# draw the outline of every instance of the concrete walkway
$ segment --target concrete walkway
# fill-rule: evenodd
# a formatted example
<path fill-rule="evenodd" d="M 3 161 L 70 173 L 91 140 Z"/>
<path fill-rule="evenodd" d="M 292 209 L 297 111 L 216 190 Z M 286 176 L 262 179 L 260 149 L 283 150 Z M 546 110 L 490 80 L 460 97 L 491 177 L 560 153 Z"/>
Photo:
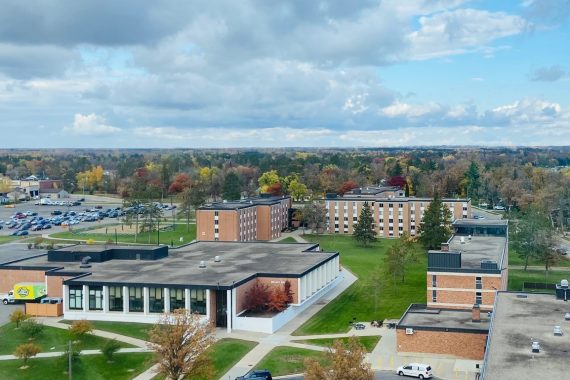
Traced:
<path fill-rule="evenodd" d="M 292 232 L 281 233 L 283 234 L 278 238 L 271 240 L 271 242 L 278 242 L 285 239 L 289 237 L 292 237 L 296 242 L 301 243 L 311 243 L 309 242 L 303 238 L 303 231 L 299 229 L 296 230 Z"/>
<path fill-rule="evenodd" d="M 566 271 L 570 272 L 570 267 L 558 267 L 554 266 L 556 267 L 551 267 L 550 266 L 549 271 Z M 529 270 L 537 270 L 544 271 L 546 267 L 542 266 L 530 266 L 530 265 L 526 268 Z M 524 270 L 524 265 L 509 265 L 509 269 L 520 270 Z M 541 282 L 539 281 L 534 281 L 537 282 Z"/>
<path fill-rule="evenodd" d="M 117 353 L 140 353 L 151 352 L 153 351 L 147 348 L 133 347 L 135 348 L 122 348 L 117 351 Z M 44 358 L 57 357 L 62 356 L 66 352 L 43 352 L 33 357 L 36 358 Z M 89 350 L 81 350 L 79 355 L 94 355 L 101 354 L 101 350 L 95 349 Z M 19 359 L 13 355 L 0 355 L 0 361 L 9 360 L 14 360 Z"/>

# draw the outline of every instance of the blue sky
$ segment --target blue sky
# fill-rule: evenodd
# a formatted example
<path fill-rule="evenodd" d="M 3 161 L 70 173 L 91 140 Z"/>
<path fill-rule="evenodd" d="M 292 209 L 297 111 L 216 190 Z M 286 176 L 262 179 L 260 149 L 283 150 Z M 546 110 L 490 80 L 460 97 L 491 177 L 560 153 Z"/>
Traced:
<path fill-rule="evenodd" d="M 261 0 L 180 3 L 172 0 L 148 1 L 59 1 L 56 6 L 48 0 L 24 1 L 6 0 L 0 15 L 0 148 L 100 147 L 105 148 L 160 147 L 392 146 L 431 145 L 567 145 L 570 141 L 570 0 L 470 1 L 463 0 L 287 1 L 275 5 Z"/>

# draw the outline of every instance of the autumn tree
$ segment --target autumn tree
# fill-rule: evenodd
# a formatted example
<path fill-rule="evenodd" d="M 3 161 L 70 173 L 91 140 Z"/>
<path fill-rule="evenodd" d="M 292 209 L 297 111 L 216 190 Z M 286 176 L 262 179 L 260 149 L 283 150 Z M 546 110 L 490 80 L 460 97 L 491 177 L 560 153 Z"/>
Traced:
<path fill-rule="evenodd" d="M 510 234 L 510 241 L 514 250 L 524 262 L 524 270 L 526 271 L 528 266 L 529 260 L 533 258 L 542 261 L 547 269 L 558 260 L 558 255 L 554 249 L 553 229 L 547 214 L 535 206 L 531 207 L 516 220 Z"/>
<path fill-rule="evenodd" d="M 14 352 L 13 355 L 18 358 L 23 360 L 23 369 L 27 368 L 28 359 L 35 356 L 41 352 L 41 347 L 34 343 L 25 343 L 18 346 Z"/>
<path fill-rule="evenodd" d="M 366 362 L 367 351 L 359 342 L 355 336 L 351 336 L 345 345 L 340 339 L 335 341 L 327 353 L 328 362 L 331 363 L 329 367 L 324 367 L 320 362 L 315 359 L 309 359 L 305 360 L 305 371 L 304 376 L 305 380 L 374 380 L 374 374 L 371 369 L 370 364 Z"/>
<path fill-rule="evenodd" d="M 312 231 L 314 233 L 319 234 L 320 230 L 324 229 L 326 222 L 326 211 L 325 206 L 317 202 L 309 202 L 304 205 L 300 211 L 300 215 L 302 216 L 303 220 Z"/>
<path fill-rule="evenodd" d="M 276 183 L 271 185 L 266 189 L 266 193 L 270 194 L 274 196 L 278 196 L 283 194 L 282 184 L 280 183 Z"/>
<path fill-rule="evenodd" d="M 291 282 L 288 280 L 286 280 L 284 284 L 284 290 L 287 297 L 287 303 L 289 304 L 293 303 L 294 298 L 294 294 L 292 291 L 291 286 Z"/>
<path fill-rule="evenodd" d="M 170 380 L 178 380 L 201 377 L 213 378 L 211 363 L 206 351 L 215 341 L 213 326 L 204 322 L 201 316 L 189 313 L 182 308 L 171 313 L 164 314 L 160 319 L 150 330 L 149 334 L 150 346 L 155 352 L 158 365 L 158 372 Z"/>
<path fill-rule="evenodd" d="M 26 313 L 22 310 L 18 309 L 12 312 L 9 317 L 11 322 L 16 324 L 16 328 L 19 328 L 22 322 L 29 318 L 29 316 L 25 314 Z"/>
<path fill-rule="evenodd" d="M 405 280 L 405 275 L 410 265 L 418 260 L 412 241 L 406 233 L 404 233 L 399 237 L 389 249 L 385 258 L 385 266 L 386 274 L 391 276 L 395 279 L 399 277 L 404 284 Z"/>
<path fill-rule="evenodd" d="M 338 193 L 342 195 L 358 187 L 357 183 L 351 180 L 350 180 L 342 183 L 342 184 L 338 190 Z"/>
<path fill-rule="evenodd" d="M 190 176 L 186 173 L 181 173 L 175 176 L 173 181 L 170 185 L 168 191 L 172 194 L 177 194 L 182 192 L 186 189 L 190 187 L 192 183 Z"/>
<path fill-rule="evenodd" d="M 227 174 L 225 178 L 223 187 L 222 192 L 223 199 L 228 200 L 239 200 L 241 197 L 241 185 L 239 176 L 233 171 Z"/>
<path fill-rule="evenodd" d="M 80 340 L 93 331 L 93 328 L 92 323 L 86 320 L 75 320 L 71 325 L 68 330 L 70 334 L 74 339 L 79 340 Z"/>
<path fill-rule="evenodd" d="M 260 192 L 263 193 L 267 193 L 270 188 L 270 187 L 280 183 L 280 178 L 278 174 L 277 170 L 272 170 L 265 172 L 259 177 L 258 182 L 260 188 Z"/>
<path fill-rule="evenodd" d="M 419 240 L 426 249 L 437 249 L 441 247 L 441 243 L 446 242 L 452 236 L 451 225 L 451 221 L 452 215 L 450 210 L 442 201 L 438 193 L 436 192 L 432 201 L 425 211 L 420 227 L 420 233 Z"/>
<path fill-rule="evenodd" d="M 361 245 L 365 247 L 376 240 L 376 232 L 374 226 L 374 221 L 371 209 L 368 202 L 364 202 L 360 215 L 356 224 L 353 228 L 353 238 Z"/>
<path fill-rule="evenodd" d="M 294 201 L 302 201 L 308 194 L 308 189 L 306 185 L 300 182 L 300 180 L 294 179 L 289 183 L 288 188 L 289 194 L 290 194 Z"/>
<path fill-rule="evenodd" d="M 255 312 L 258 312 L 266 310 L 271 296 L 271 291 L 267 285 L 256 279 L 254 283 L 248 291 L 246 291 L 244 305 L 247 310 Z"/>
<path fill-rule="evenodd" d="M 289 296 L 286 291 L 285 287 L 275 286 L 270 292 L 270 293 L 267 305 L 267 309 L 271 311 L 280 312 L 286 309 L 288 305 Z"/>

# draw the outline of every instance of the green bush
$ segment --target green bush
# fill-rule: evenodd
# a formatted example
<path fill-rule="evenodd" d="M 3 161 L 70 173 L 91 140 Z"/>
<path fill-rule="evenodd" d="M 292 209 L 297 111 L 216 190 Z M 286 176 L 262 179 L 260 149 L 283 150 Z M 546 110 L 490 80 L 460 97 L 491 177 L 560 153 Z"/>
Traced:
<path fill-rule="evenodd" d="M 108 362 L 112 362 L 113 356 L 120 348 L 121 347 L 119 343 L 114 339 L 107 341 L 101 350 L 103 355 L 104 355 Z"/>
<path fill-rule="evenodd" d="M 21 329 L 23 333 L 29 337 L 29 339 L 34 339 L 40 335 L 43 331 L 44 330 L 44 326 L 43 324 L 38 322 L 34 319 L 27 319 L 21 323 Z"/>

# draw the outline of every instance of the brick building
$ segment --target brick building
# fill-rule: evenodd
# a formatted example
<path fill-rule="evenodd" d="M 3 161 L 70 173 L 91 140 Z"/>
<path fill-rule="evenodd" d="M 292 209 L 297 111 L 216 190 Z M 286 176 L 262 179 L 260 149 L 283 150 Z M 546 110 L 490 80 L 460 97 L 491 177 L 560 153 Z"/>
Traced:
<path fill-rule="evenodd" d="M 428 198 L 405 197 L 404 192 L 397 187 L 367 187 L 353 190 L 341 196 L 334 194 L 327 194 L 327 198 L 320 200 L 325 203 L 328 233 L 352 234 L 354 226 L 357 222 L 364 203 L 368 202 L 372 212 L 376 231 L 379 236 L 388 237 L 397 237 L 405 232 L 413 237 L 418 231 L 424 213 L 432 199 Z M 471 218 L 471 203 L 469 199 L 457 199 L 445 198 L 441 200 L 451 211 L 453 220 Z"/>
<path fill-rule="evenodd" d="M 155 323 L 164 312 L 184 308 L 223 328 L 273 333 L 317 300 L 340 281 L 339 252 L 321 252 L 318 244 L 306 243 L 293 244 L 224 242 L 197 242 L 172 250 L 165 246 L 118 246 L 76 245 L 50 251 L 46 254 L 21 258 L 0 264 L 0 292 L 9 291 L 16 282 L 46 282 L 47 297 L 64 297 L 64 318 L 71 320 L 79 319 L 150 323 Z M 246 315 L 245 302 L 248 290 L 258 280 L 271 288 L 284 286 L 287 280 L 291 286 L 293 301 L 286 310 L 273 316 Z"/>
<path fill-rule="evenodd" d="M 469 309 L 475 304 L 479 304 L 482 310 L 492 310 L 496 292 L 500 290 L 506 290 L 508 281 L 508 222 L 504 220 L 488 220 L 466 219 L 453 222 L 454 234 L 449 241 L 443 244 L 441 250 L 432 250 L 428 252 L 427 289 L 427 306 L 434 307 L 465 309 Z"/>
<path fill-rule="evenodd" d="M 291 206 L 291 198 L 287 196 L 263 196 L 248 198 L 238 201 L 228 201 L 206 204 L 200 207 L 196 212 L 197 232 L 197 240 L 204 241 L 266 241 L 280 237 L 283 229 L 287 228 L 289 221 L 289 210 Z"/>

